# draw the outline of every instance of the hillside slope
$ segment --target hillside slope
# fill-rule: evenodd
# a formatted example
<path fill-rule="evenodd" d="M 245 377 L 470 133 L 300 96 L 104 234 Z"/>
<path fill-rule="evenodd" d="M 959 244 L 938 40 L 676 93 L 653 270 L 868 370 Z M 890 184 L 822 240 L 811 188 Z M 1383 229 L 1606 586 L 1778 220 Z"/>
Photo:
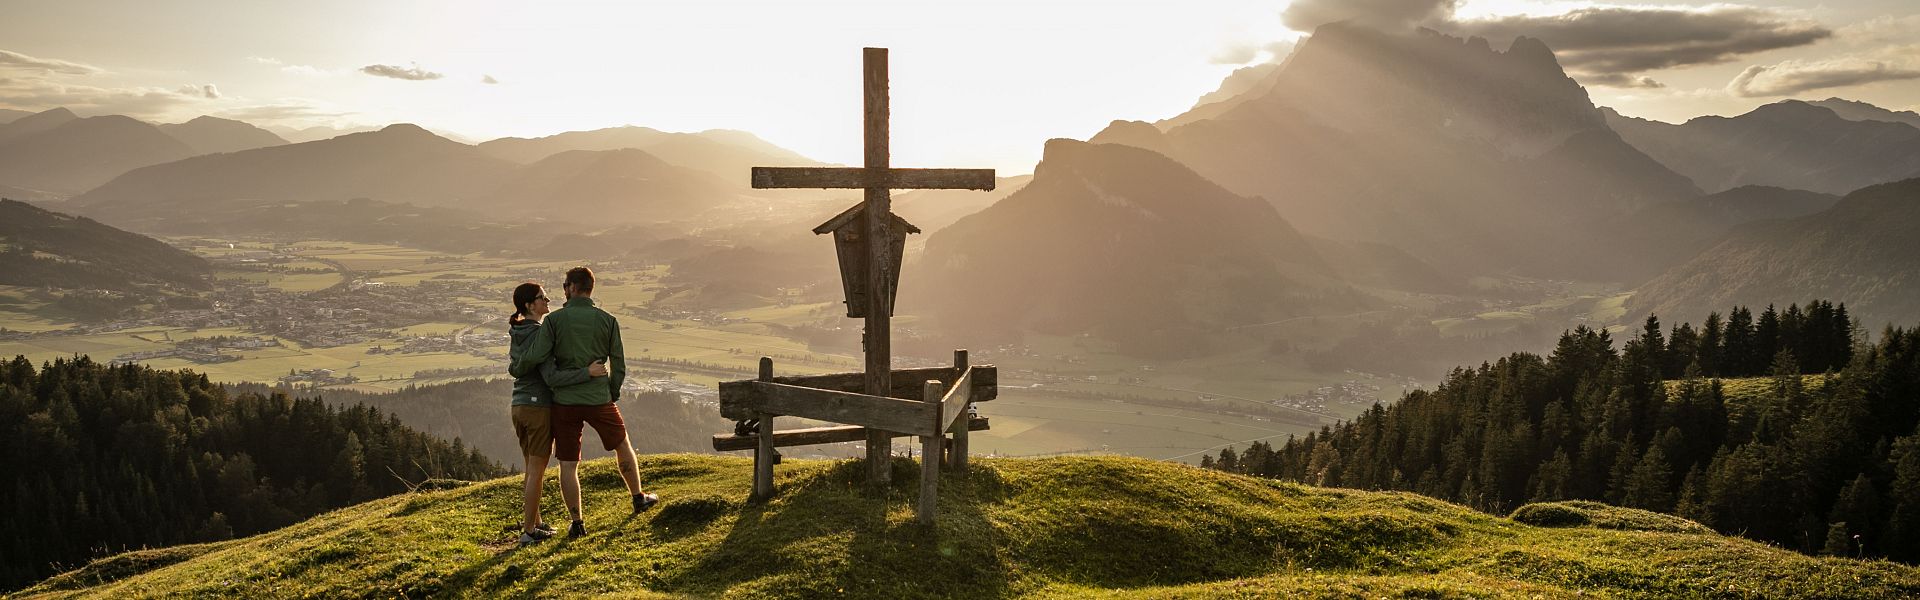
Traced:
<path fill-rule="evenodd" d="M 968 480 L 942 479 L 939 526 L 929 533 L 911 519 L 917 466 L 896 461 L 893 488 L 883 497 L 861 493 L 859 462 L 790 461 L 775 470 L 781 494 L 767 504 L 747 503 L 750 462 L 739 458 L 656 455 L 643 458 L 642 473 L 666 501 L 654 512 L 629 518 L 612 462 L 595 461 L 583 468 L 589 536 L 516 549 L 511 539 L 520 482 L 513 478 L 369 502 L 270 533 L 232 542 L 137 552 L 108 558 L 25 590 L 24 596 L 129 597 L 155 594 L 325 597 L 585 595 L 672 597 L 683 595 L 768 598 L 861 597 L 1524 597 L 1618 596 L 1909 597 L 1920 592 L 1920 569 L 1892 563 L 1808 557 L 1735 538 L 1698 533 L 1697 526 L 1669 517 L 1581 504 L 1533 506 L 1518 512 L 1530 522 L 1590 523 L 1580 527 L 1536 527 L 1410 494 L 1314 488 L 1201 470 L 1178 464 L 1114 457 L 982 460 Z M 563 518 L 550 501 L 547 519 Z"/>
<path fill-rule="evenodd" d="M 1890 322 L 1907 323 L 1920 319 L 1920 280 L 1912 267 L 1920 260 L 1920 246 L 1911 242 L 1912 231 L 1920 224 L 1920 178 L 1904 181 L 1867 187 L 1847 195 L 1831 209 L 1795 219 L 1757 222 L 1736 229 L 1719 243 L 1654 278 L 1636 293 L 1629 305 L 1633 315 L 1698 315 L 1726 305 L 1764 306 L 1802 301 L 1810 289 L 1843 301 L 1870 332 Z"/>

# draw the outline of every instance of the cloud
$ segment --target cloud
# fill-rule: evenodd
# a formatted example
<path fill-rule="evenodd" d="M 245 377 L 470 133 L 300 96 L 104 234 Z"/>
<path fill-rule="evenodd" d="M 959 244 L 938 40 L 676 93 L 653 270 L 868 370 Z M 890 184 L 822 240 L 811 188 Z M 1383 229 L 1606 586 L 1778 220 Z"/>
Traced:
<path fill-rule="evenodd" d="M 1741 97 L 1787 96 L 1815 90 L 1853 86 L 1875 82 L 1920 79 L 1920 68 L 1911 57 L 1920 50 L 1920 45 L 1893 48 L 1874 55 L 1851 55 L 1816 61 L 1789 60 L 1769 65 L 1754 65 L 1747 68 L 1728 83 L 1727 91 Z"/>
<path fill-rule="evenodd" d="M 1327 23 L 1350 20 L 1379 28 L 1396 29 L 1429 22 L 1443 21 L 1451 17 L 1460 0 L 1296 0 L 1282 12 L 1282 21 L 1286 26 L 1299 31 L 1310 31 Z"/>
<path fill-rule="evenodd" d="M 1259 46 L 1254 43 L 1233 43 L 1217 53 L 1209 59 L 1209 63 L 1221 65 L 1243 65 L 1253 61 L 1257 56 L 1260 50 Z"/>
<path fill-rule="evenodd" d="M 197 85 L 187 85 L 176 88 L 175 92 L 185 96 L 209 99 L 220 99 L 221 95 L 216 86 L 212 84 Z"/>
<path fill-rule="evenodd" d="M 325 109 L 312 102 L 301 99 L 283 99 L 275 103 L 241 107 L 220 111 L 216 116 L 247 121 L 267 121 L 287 119 L 324 119 L 341 117 L 352 113 Z"/>
<path fill-rule="evenodd" d="M 255 64 L 272 65 L 282 65 L 281 61 L 275 58 L 268 57 L 250 56 L 246 58 L 246 60 Z"/>
<path fill-rule="evenodd" d="M 410 69 L 392 65 L 376 64 L 362 67 L 360 71 L 366 74 L 383 77 L 414 81 L 434 80 L 443 78 L 443 74 L 425 70 L 416 65 Z"/>
<path fill-rule="evenodd" d="M 15 52 L 0 50 L 0 69 L 38 71 L 53 74 L 80 75 L 88 75 L 103 72 L 100 68 L 62 60 L 38 58 Z"/>
<path fill-rule="evenodd" d="M 480 83 L 487 84 L 496 84 L 500 83 L 497 79 L 490 75 L 483 75 Z"/>
<path fill-rule="evenodd" d="M 119 114 L 150 120 L 168 117 L 174 108 L 195 103 L 205 102 L 214 97 L 206 95 L 219 92 L 210 86 L 184 86 L 176 88 L 154 88 L 150 87 L 112 88 L 68 84 L 51 80 L 10 78 L 0 82 L 0 95 L 14 106 L 47 108 L 63 106 L 79 112 L 94 114 Z"/>
<path fill-rule="evenodd" d="M 1665 88 L 1667 86 L 1647 76 L 1636 76 L 1619 73 L 1600 73 L 1577 76 L 1578 81 L 1583 85 L 1622 88 L 1655 89 Z"/>
<path fill-rule="evenodd" d="M 1543 40 L 1569 70 L 1598 75 L 1623 75 L 1655 69 L 1730 62 L 1745 54 L 1806 45 L 1831 37 L 1834 32 L 1812 21 L 1791 18 L 1779 12 L 1755 7 L 1719 5 L 1702 9 L 1623 7 L 1592 7 L 1552 16 L 1510 16 L 1454 23 L 1456 31 L 1500 41 L 1523 35 Z"/>

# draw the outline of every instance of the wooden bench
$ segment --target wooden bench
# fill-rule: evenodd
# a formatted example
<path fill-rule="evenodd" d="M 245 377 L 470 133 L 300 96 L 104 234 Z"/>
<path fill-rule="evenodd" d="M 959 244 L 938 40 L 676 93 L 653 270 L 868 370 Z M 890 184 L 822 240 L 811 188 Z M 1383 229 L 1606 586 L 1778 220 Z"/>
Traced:
<path fill-rule="evenodd" d="M 752 498 L 763 500 L 773 495 L 773 464 L 778 461 L 777 447 L 805 445 L 918 436 L 923 446 L 920 500 L 916 513 L 921 522 L 932 523 L 936 506 L 938 474 L 943 466 L 963 476 L 967 470 L 968 432 L 990 429 L 990 420 L 973 416 L 971 404 L 997 398 L 997 369 L 990 365 L 969 365 L 966 350 L 956 350 L 954 367 L 891 370 L 891 392 L 887 397 L 862 394 L 866 379 L 862 373 L 774 377 L 772 358 L 762 356 L 757 379 L 719 383 L 721 416 L 742 423 L 756 421 L 753 433 L 730 432 L 712 435 L 715 450 L 754 450 L 755 462 Z M 776 432 L 774 420 L 781 415 L 841 424 Z"/>

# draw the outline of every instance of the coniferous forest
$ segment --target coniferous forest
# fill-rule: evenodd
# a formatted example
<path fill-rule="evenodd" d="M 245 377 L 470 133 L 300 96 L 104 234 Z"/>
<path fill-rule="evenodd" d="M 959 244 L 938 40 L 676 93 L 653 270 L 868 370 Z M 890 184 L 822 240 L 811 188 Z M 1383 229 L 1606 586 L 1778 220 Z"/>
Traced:
<path fill-rule="evenodd" d="M 280 393 L 233 392 L 191 371 L 164 371 L 136 365 L 104 365 L 83 356 L 36 366 L 21 356 L 0 365 L 0 444 L 13 462 L 0 471 L 0 510 L 11 522 L 0 550 L 0 589 L 12 589 L 102 555 L 136 548 L 221 540 L 279 528 L 328 510 L 403 491 L 432 477 L 472 480 L 504 475 L 507 470 L 456 440 L 450 443 L 403 426 L 396 417 L 362 405 L 334 408 L 317 399 L 292 398 Z"/>
<path fill-rule="evenodd" d="M 1720 530 L 1807 552 L 1920 562 L 1920 336 L 1920 329 L 1887 328 L 1869 343 L 1841 306 L 1817 300 L 1806 308 L 1768 309 L 1756 318 L 1745 308 L 1710 316 L 1700 329 L 1684 324 L 1664 332 L 1654 316 L 1617 351 L 1609 333 L 1580 327 L 1563 334 L 1549 357 L 1520 352 L 1476 368 L 1457 368 L 1433 391 L 1413 391 L 1391 407 L 1376 406 L 1355 419 L 1275 446 L 1259 441 L 1240 453 L 1231 448 L 1202 460 L 1205 467 L 1320 485 L 1412 491 L 1503 515 L 1526 503 L 1582 499 L 1675 514 Z M 1735 393 L 1722 378 L 1741 378 L 1743 389 Z"/>

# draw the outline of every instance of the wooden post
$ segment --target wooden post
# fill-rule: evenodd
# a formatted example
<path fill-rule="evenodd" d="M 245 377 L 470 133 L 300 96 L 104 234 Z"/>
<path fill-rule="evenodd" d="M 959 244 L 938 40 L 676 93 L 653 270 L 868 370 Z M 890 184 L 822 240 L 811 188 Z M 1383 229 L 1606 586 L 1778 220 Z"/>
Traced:
<path fill-rule="evenodd" d="M 775 451 L 774 442 L 774 423 L 775 415 L 762 413 L 758 415 L 757 445 L 754 456 L 754 479 L 752 496 L 761 501 L 769 498 L 774 494 L 773 471 Z M 759 381 L 771 381 L 773 377 L 773 362 L 771 358 L 762 356 L 759 365 Z"/>
<path fill-rule="evenodd" d="M 943 421 L 937 408 L 932 416 L 935 435 L 922 438 L 922 469 L 919 500 L 916 515 L 919 522 L 928 525 L 934 524 L 937 507 L 937 491 L 944 436 L 938 430 Z M 936 408 L 940 406 L 944 391 L 944 385 L 937 380 L 928 380 L 925 384 L 924 401 L 932 403 Z"/>
<path fill-rule="evenodd" d="M 882 186 L 865 189 L 865 234 L 863 238 L 868 256 L 867 283 L 867 306 L 864 341 L 866 394 L 876 396 L 890 396 L 890 341 L 889 270 L 895 267 L 890 264 L 890 191 Z M 889 104 L 887 48 L 865 48 L 863 54 L 864 137 L 865 147 L 864 167 L 871 172 L 883 172 L 890 167 L 889 135 Z M 891 463 L 891 436 L 881 432 L 872 432 L 867 439 L 867 456 L 874 485 L 884 487 L 890 479 Z"/>
<path fill-rule="evenodd" d="M 957 422 L 962 424 L 954 428 L 952 442 L 950 446 L 949 465 L 956 474 L 964 475 L 968 467 L 968 445 L 969 427 L 965 423 L 969 423 L 971 416 L 961 416 Z M 954 360 L 956 377 L 964 375 L 969 367 L 968 360 L 968 351 L 964 349 L 959 349 L 954 351 Z M 971 403 L 960 408 L 964 411 L 970 409 Z"/>

